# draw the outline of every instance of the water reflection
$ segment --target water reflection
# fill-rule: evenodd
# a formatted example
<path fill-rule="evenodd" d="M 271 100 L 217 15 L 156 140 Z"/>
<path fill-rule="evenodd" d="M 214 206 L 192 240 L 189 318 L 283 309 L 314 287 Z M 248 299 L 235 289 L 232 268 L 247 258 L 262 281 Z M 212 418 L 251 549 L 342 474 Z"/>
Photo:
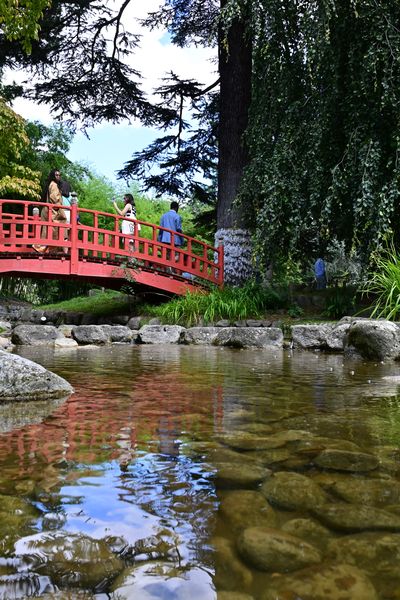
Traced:
<path fill-rule="evenodd" d="M 0 597 L 10 597 L 11 578 L 23 572 L 26 582 L 19 597 L 36 597 L 57 587 L 84 592 L 94 597 L 137 598 L 216 598 L 217 590 L 245 592 L 258 599 L 271 583 L 269 574 L 259 572 L 237 555 L 237 519 L 224 508 L 233 504 L 242 524 L 266 501 L 259 492 L 268 472 L 304 473 L 328 494 L 344 477 L 328 478 L 312 462 L 326 447 L 341 452 L 360 448 L 380 457 L 380 471 L 370 477 L 397 478 L 395 449 L 400 437 L 398 381 L 381 379 L 397 375 L 396 365 L 343 361 L 342 356 L 284 351 L 234 350 L 207 347 L 151 346 L 114 346 L 110 348 L 81 348 L 67 352 L 36 348 L 20 348 L 20 353 L 68 379 L 75 389 L 75 394 L 47 412 L 40 405 L 33 423 L 19 422 L 15 430 L 0 434 L 0 492 L 10 505 L 0 516 L 5 583 L 0 583 Z M 293 516 L 275 506 L 268 516 L 279 529 Z M 71 555 L 78 559 L 75 576 L 71 578 Z M 250 493 L 233 497 L 229 495 L 245 489 Z M 260 509 L 264 524 L 266 507 Z"/>

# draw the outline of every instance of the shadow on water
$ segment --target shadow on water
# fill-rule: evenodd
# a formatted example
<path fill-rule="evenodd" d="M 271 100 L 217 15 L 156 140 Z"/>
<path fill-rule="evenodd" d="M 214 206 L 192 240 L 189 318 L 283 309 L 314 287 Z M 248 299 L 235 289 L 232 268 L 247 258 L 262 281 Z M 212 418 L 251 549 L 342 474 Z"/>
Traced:
<path fill-rule="evenodd" d="M 2 416 L 7 428 L 0 433 L 0 598 L 43 598 L 182 599 L 233 599 L 234 592 L 259 600 L 306 597 L 304 580 L 319 600 L 318 576 L 328 588 L 340 577 L 356 582 L 358 592 L 349 585 L 348 599 L 400 598 L 400 577 L 397 573 L 399 552 L 388 549 L 400 547 L 400 471 L 399 462 L 400 416 L 396 365 L 343 361 L 343 356 L 289 351 L 232 350 L 206 347 L 152 346 L 118 346 L 54 351 L 42 348 L 21 348 L 18 352 L 69 380 L 76 392 L 63 403 L 35 403 L 36 409 L 18 415 L 19 405 Z M 328 565 L 345 564 L 341 573 Z M 346 520 L 340 512 L 344 506 L 348 513 Z M 301 571 L 312 566 L 314 574 Z"/>

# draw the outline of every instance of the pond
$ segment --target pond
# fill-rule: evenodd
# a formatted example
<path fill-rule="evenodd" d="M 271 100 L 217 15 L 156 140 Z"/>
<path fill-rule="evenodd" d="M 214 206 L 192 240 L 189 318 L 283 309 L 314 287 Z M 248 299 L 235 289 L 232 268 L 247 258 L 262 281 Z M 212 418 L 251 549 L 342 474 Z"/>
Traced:
<path fill-rule="evenodd" d="M 18 353 L 39 363 L 69 380 L 76 392 L 64 402 L 0 407 L 0 598 L 180 600 L 230 600 L 337 599 L 400 599 L 400 404 L 396 363 L 378 364 L 344 360 L 342 356 L 308 352 L 245 350 L 185 346 L 114 346 L 103 348 L 79 348 L 74 350 L 20 349 Z"/>

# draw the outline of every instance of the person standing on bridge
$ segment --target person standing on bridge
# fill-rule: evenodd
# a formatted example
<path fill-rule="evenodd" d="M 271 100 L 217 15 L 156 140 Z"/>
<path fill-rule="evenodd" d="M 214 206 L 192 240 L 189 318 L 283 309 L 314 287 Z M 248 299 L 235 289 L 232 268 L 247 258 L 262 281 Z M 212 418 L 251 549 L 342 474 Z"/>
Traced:
<path fill-rule="evenodd" d="M 136 220 L 136 207 L 134 199 L 132 194 L 128 193 L 124 195 L 124 205 L 123 209 L 120 209 L 114 199 L 113 204 L 115 209 L 120 216 L 126 217 L 128 218 L 121 221 L 121 233 L 124 235 L 134 236 L 135 232 L 135 226 L 139 232 L 140 230 L 140 224 L 135 223 L 131 220 L 126 219 L 132 219 Z M 132 250 L 134 249 L 132 240 L 129 241 L 130 249 Z"/>
<path fill-rule="evenodd" d="M 57 223 L 67 223 L 65 212 L 62 207 L 62 195 L 60 187 L 61 178 L 61 174 L 59 170 L 55 169 L 50 172 L 44 187 L 42 195 L 42 201 L 53 205 L 51 208 L 50 221 Z M 49 211 L 48 206 L 43 206 L 41 213 L 41 221 L 49 221 Z M 48 247 L 44 245 L 38 245 L 36 244 L 31 247 L 39 253 L 44 253 L 47 251 Z M 54 227 L 52 235 L 53 239 L 59 239 L 59 235 L 58 228 Z M 42 227 L 41 236 L 47 238 L 47 227 Z M 69 249 L 63 247 L 63 251 L 66 253 Z M 61 232 L 62 237 L 64 238 L 64 232 Z"/>
<path fill-rule="evenodd" d="M 160 227 L 161 227 L 175 231 L 182 234 L 182 221 L 181 217 L 178 213 L 179 205 L 176 201 L 172 201 L 170 205 L 170 210 L 165 213 L 161 216 L 160 223 Z M 171 238 L 172 236 L 170 232 L 163 229 L 161 229 L 158 234 L 157 241 L 168 244 L 171 244 Z M 182 236 L 174 234 L 174 245 L 178 247 L 182 246 L 184 241 Z"/>
<path fill-rule="evenodd" d="M 63 206 L 70 207 L 71 205 L 71 192 L 72 190 L 71 185 L 67 180 L 63 179 L 61 179 L 59 185 L 62 196 L 62 202 Z M 65 214 L 66 216 L 66 220 L 68 224 L 71 222 L 70 217 L 70 211 L 64 209 Z"/>

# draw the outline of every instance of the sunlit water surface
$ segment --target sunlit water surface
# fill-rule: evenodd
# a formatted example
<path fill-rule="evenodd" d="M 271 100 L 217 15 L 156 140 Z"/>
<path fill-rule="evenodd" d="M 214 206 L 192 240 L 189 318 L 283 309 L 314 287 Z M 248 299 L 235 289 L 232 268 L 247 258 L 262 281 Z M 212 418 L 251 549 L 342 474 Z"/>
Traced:
<path fill-rule="evenodd" d="M 300 473 L 314 479 L 332 499 L 332 480 L 385 479 L 397 484 L 400 473 L 399 457 L 400 419 L 397 377 L 398 365 L 344 361 L 342 356 L 305 352 L 218 349 L 207 347 L 155 346 L 115 346 L 103 348 L 80 348 L 75 350 L 21 349 L 20 354 L 67 378 L 76 392 L 63 403 L 32 403 L 27 407 L 1 407 L 3 430 L 17 426 L 0 434 L 0 599 L 35 597 L 48 598 L 177 599 L 210 600 L 240 592 L 261 600 L 278 573 L 257 568 L 236 550 L 242 510 L 245 527 L 253 521 L 241 506 L 235 515 L 220 508 L 236 489 L 254 490 L 262 500 L 261 485 L 274 472 Z M 327 447 L 339 448 L 349 442 L 379 458 L 379 466 L 371 471 L 358 473 L 319 467 L 313 459 Z M 376 589 L 378 598 L 400 598 L 400 582 L 390 570 L 390 576 L 367 573 Z M 297 517 L 310 518 L 309 510 L 288 510 L 272 503 L 276 528 Z M 282 434 L 284 442 L 260 449 L 252 441 Z M 246 479 L 256 468 L 266 472 L 257 480 Z M 349 534 L 331 528 L 332 540 Z M 322 562 L 331 558 L 320 548 Z M 391 503 L 394 517 L 400 501 Z"/>

